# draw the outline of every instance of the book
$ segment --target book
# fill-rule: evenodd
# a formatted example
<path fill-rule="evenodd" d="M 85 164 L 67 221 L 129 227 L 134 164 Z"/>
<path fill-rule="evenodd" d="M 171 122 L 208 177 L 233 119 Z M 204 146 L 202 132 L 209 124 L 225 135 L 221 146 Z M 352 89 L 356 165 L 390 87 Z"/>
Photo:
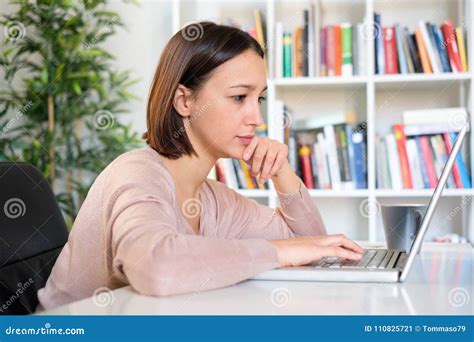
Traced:
<path fill-rule="evenodd" d="M 403 124 L 397 124 L 392 126 L 394 137 L 396 141 L 399 156 L 401 171 L 401 173 L 403 188 L 408 189 L 412 189 L 413 185 L 410 170 L 406 148 L 406 137 L 404 131 Z"/>
<path fill-rule="evenodd" d="M 385 57 L 384 61 L 385 67 L 385 74 L 398 74 L 399 72 L 398 66 L 396 49 L 395 34 L 393 27 L 384 27 L 382 29 Z"/>
<path fill-rule="evenodd" d="M 292 42 L 291 33 L 285 32 L 283 38 L 283 77 L 292 77 L 293 73 L 292 72 Z"/>
<path fill-rule="evenodd" d="M 431 63 L 428 56 L 428 53 L 425 46 L 423 37 L 422 32 L 420 28 L 415 31 L 415 36 L 418 49 L 422 66 L 422 69 L 424 73 L 428 73 L 429 74 L 433 73 Z"/>
<path fill-rule="evenodd" d="M 352 47 L 352 25 L 349 23 L 342 23 L 341 26 L 341 36 L 342 42 L 341 46 L 342 60 L 342 76 L 353 76 L 353 70 Z"/>
<path fill-rule="evenodd" d="M 392 189 L 397 190 L 401 190 L 403 187 L 401 172 L 400 161 L 397 146 L 396 140 L 393 134 L 389 134 L 385 136 L 385 141 L 387 150 L 388 162 L 390 174 L 390 178 Z"/>
<path fill-rule="evenodd" d="M 455 30 L 456 39 L 458 47 L 459 55 L 460 55 L 462 71 L 466 72 L 468 71 L 467 64 L 467 59 L 466 50 L 465 46 L 463 29 L 461 27 L 457 27 Z"/>
<path fill-rule="evenodd" d="M 385 74 L 384 55 L 385 55 L 384 50 L 383 37 L 382 32 L 381 17 L 379 13 L 374 13 L 374 31 L 375 37 L 374 41 L 375 47 L 374 49 L 375 55 L 374 57 L 376 62 L 375 65 L 375 74 Z"/>
<path fill-rule="evenodd" d="M 399 23 L 398 22 L 395 26 L 395 37 L 397 49 L 398 63 L 399 69 L 401 74 L 406 74 L 409 72 L 408 67 L 407 58 L 405 54 L 405 50 L 401 31 L 401 28 Z"/>
<path fill-rule="evenodd" d="M 441 28 L 447 49 L 451 68 L 453 72 L 462 72 L 462 66 L 458 48 L 456 40 L 455 32 L 451 21 L 447 20 L 442 24 Z"/>

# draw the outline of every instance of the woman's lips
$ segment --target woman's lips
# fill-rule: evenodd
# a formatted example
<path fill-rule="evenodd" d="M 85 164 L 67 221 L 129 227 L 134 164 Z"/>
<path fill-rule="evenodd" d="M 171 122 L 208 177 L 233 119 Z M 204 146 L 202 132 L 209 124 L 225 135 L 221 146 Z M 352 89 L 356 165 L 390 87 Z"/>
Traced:
<path fill-rule="evenodd" d="M 251 140 L 252 142 L 253 136 L 248 136 L 240 137 L 239 135 L 238 139 L 239 138 L 242 144 L 246 145 L 250 144 Z"/>

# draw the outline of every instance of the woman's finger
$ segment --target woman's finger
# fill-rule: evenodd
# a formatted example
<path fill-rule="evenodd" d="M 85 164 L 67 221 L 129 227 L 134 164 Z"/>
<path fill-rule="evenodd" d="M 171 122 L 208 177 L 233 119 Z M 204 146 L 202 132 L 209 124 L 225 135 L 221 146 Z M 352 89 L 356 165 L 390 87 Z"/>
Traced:
<path fill-rule="evenodd" d="M 253 154 L 252 159 L 252 164 L 251 169 L 252 173 L 254 176 L 258 174 L 261 168 L 262 162 L 266 155 L 268 149 L 268 145 L 264 143 L 260 142 L 257 146 Z"/>
<path fill-rule="evenodd" d="M 352 240 L 344 236 L 340 242 L 339 245 L 349 249 L 355 252 L 359 253 L 363 253 L 364 251 L 364 249 Z"/>
<path fill-rule="evenodd" d="M 333 246 L 329 246 L 327 247 L 322 247 L 325 249 L 324 252 L 324 257 L 336 257 L 344 259 L 357 260 L 361 259 L 361 254 L 355 253 L 349 250 L 345 249 L 341 247 Z"/>
<path fill-rule="evenodd" d="M 249 145 L 244 149 L 242 159 L 245 161 L 249 161 L 252 156 L 256 147 L 258 144 L 259 140 L 258 136 L 254 136 Z"/>
<path fill-rule="evenodd" d="M 270 172 L 276 161 L 277 156 L 278 152 L 271 148 L 267 151 L 267 153 L 264 160 L 262 170 L 260 175 L 260 179 L 263 183 L 264 182 L 266 181 Z"/>
<path fill-rule="evenodd" d="M 287 156 L 285 152 L 284 154 L 284 151 L 281 151 L 278 153 L 272 168 L 269 173 L 269 174 L 266 175 L 266 177 L 265 181 L 269 178 L 277 174 L 280 169 L 285 161 Z"/>

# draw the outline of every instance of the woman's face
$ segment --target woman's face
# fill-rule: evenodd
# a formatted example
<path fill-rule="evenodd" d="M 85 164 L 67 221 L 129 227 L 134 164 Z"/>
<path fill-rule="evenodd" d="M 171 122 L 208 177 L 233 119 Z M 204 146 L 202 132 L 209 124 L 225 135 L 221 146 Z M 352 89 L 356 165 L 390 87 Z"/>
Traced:
<path fill-rule="evenodd" d="M 243 139 L 238 137 L 254 136 L 256 128 L 264 122 L 261 112 L 261 103 L 264 99 L 266 87 L 266 74 L 264 61 L 254 50 L 248 50 L 224 63 L 214 70 L 210 78 L 203 86 L 192 103 L 192 113 L 189 118 L 188 127 L 186 129 L 193 145 L 198 153 L 209 154 L 215 158 L 232 158 L 241 159 L 243 151 L 251 139 Z"/>

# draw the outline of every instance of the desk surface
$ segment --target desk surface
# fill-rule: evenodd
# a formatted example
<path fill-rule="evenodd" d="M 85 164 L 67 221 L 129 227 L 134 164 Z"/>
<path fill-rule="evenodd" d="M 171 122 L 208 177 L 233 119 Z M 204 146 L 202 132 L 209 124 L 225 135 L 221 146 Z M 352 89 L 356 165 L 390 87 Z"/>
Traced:
<path fill-rule="evenodd" d="M 248 280 L 230 287 L 214 290 L 159 298 L 140 295 L 128 286 L 104 294 L 102 298 L 88 298 L 50 310 L 39 313 L 45 315 L 115 315 L 119 314 L 134 315 L 469 315 L 473 315 L 472 280 L 472 262 L 473 250 L 470 244 L 440 244 L 427 242 L 423 244 L 421 254 L 417 258 L 405 283 L 354 283 L 261 281 Z M 360 242 L 364 247 L 370 244 Z"/>

